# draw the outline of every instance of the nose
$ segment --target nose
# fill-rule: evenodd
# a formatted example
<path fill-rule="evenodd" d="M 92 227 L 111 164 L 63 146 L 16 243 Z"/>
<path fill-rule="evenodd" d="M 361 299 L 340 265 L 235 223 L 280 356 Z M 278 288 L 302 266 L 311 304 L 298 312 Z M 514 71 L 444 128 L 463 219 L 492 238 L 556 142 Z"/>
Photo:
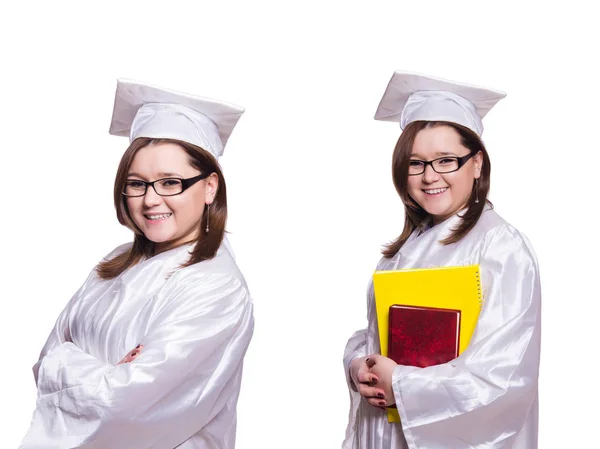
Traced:
<path fill-rule="evenodd" d="M 146 193 L 143 198 L 144 205 L 148 208 L 150 208 L 159 204 L 162 202 L 162 198 L 156 192 L 152 186 L 148 186 Z"/>
<path fill-rule="evenodd" d="M 423 181 L 428 184 L 436 182 L 439 178 L 439 174 L 435 171 L 431 165 L 432 164 L 428 164 L 425 166 L 425 170 L 422 176 L 423 176 Z"/>

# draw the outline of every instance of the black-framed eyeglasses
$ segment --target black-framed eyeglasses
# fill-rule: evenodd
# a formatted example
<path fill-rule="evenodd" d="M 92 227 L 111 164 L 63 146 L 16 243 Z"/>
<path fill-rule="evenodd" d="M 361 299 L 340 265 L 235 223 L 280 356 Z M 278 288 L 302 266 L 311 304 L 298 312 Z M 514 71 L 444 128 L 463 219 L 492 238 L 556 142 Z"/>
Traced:
<path fill-rule="evenodd" d="M 469 159 L 477 153 L 473 152 L 463 157 L 445 156 L 430 161 L 414 160 L 410 160 L 409 165 L 409 176 L 419 175 L 424 173 L 427 165 L 431 165 L 432 169 L 437 173 L 444 174 L 454 172 L 460 169 Z"/>
<path fill-rule="evenodd" d="M 129 197 L 140 197 L 146 194 L 148 186 L 152 186 L 155 192 L 160 196 L 173 196 L 178 195 L 199 181 L 206 178 L 212 174 L 212 172 L 207 172 L 194 177 L 185 179 L 172 177 L 159 179 L 152 182 L 148 182 L 140 180 L 130 180 L 126 181 L 123 195 Z"/>

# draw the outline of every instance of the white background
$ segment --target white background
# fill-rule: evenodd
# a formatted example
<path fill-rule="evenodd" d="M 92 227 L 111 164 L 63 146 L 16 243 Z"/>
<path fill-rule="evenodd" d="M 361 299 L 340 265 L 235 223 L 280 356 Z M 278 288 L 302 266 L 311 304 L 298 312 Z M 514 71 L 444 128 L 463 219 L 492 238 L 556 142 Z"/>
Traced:
<path fill-rule="evenodd" d="M 2 251 L 0 329 L 1 361 L 0 447 L 16 448 L 27 429 L 36 400 L 31 368 L 59 312 L 101 257 L 131 236 L 117 223 L 112 203 L 112 183 L 127 139 L 107 135 L 117 77 L 126 77 L 241 104 L 246 110 L 221 159 L 228 185 L 230 238 L 256 303 L 256 334 L 248 352 L 239 407 L 238 448 L 339 448 L 345 429 L 349 403 L 341 360 L 347 337 L 366 324 L 365 290 L 383 244 L 396 237 L 402 228 L 402 208 L 391 181 L 391 154 L 400 130 L 396 124 L 371 119 L 394 69 L 410 70 L 505 90 L 508 94 L 484 120 L 484 138 L 492 159 L 492 200 L 498 212 L 530 238 L 539 256 L 543 287 L 543 348 L 541 378 L 540 447 L 596 447 L 597 417 L 583 410 L 586 404 L 596 411 L 600 396 L 597 383 L 598 255 L 597 211 L 599 70 L 596 63 L 600 35 L 586 2 L 538 3 L 479 2 L 329 1 L 164 2 L 106 1 L 98 2 L 23 2 L 0 10 L 1 79 L 0 88 Z"/>

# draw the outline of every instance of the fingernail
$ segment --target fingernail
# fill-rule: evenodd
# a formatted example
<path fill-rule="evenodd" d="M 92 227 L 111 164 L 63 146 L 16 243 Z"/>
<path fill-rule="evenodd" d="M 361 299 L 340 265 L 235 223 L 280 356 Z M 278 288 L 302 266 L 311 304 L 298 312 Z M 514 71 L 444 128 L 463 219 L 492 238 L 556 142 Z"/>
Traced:
<path fill-rule="evenodd" d="M 380 401 L 379 404 L 380 406 L 384 406 L 387 404 L 383 401 Z"/>
<path fill-rule="evenodd" d="M 141 345 L 142 344 L 138 344 L 136 347 L 136 349 L 140 347 Z"/>
<path fill-rule="evenodd" d="M 378 382 L 378 378 L 374 377 L 373 377 L 371 381 L 371 382 L 376 383 Z"/>
<path fill-rule="evenodd" d="M 371 358 L 368 358 L 364 361 L 368 362 L 370 359 Z"/>
<path fill-rule="evenodd" d="M 383 393 L 379 393 L 376 395 L 380 398 L 384 398 L 384 394 Z"/>

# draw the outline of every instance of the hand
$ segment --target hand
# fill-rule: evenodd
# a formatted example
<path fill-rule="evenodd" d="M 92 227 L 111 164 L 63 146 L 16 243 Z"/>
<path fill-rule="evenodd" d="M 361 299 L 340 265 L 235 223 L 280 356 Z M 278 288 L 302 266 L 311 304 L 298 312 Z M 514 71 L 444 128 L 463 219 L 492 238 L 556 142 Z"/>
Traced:
<path fill-rule="evenodd" d="M 125 363 L 129 363 L 133 361 L 141 352 L 144 346 L 140 344 L 138 344 L 138 346 L 127 354 L 117 365 Z"/>
<path fill-rule="evenodd" d="M 369 357 L 366 362 L 370 373 L 378 378 L 378 387 L 381 388 L 384 393 L 385 401 L 385 405 L 389 407 L 395 404 L 395 399 L 392 387 L 392 381 L 393 371 L 398 364 L 391 359 L 381 355 L 375 354 Z"/>
<path fill-rule="evenodd" d="M 369 371 L 369 367 L 367 363 L 369 359 L 366 357 L 358 357 L 353 359 L 350 366 L 350 376 L 356 387 L 360 395 L 365 398 L 370 405 L 381 409 L 385 409 L 385 392 L 380 388 L 374 386 L 378 384 L 378 377 Z"/>

